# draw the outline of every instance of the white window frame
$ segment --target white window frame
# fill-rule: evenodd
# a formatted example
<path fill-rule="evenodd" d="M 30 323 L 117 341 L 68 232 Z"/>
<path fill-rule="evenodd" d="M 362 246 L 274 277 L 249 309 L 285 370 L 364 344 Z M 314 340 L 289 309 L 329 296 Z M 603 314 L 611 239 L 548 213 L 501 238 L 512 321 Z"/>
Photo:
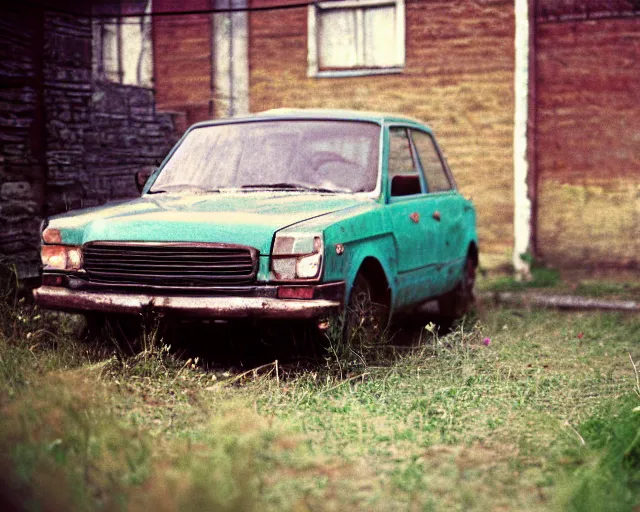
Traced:
<path fill-rule="evenodd" d="M 92 38 L 92 64 L 93 78 L 105 82 L 114 83 L 152 89 L 153 85 L 153 52 L 151 18 L 152 0 L 147 0 L 144 13 L 137 16 L 123 17 L 120 10 L 124 0 L 118 0 L 113 4 L 118 6 L 118 12 L 111 17 L 106 18 L 98 17 L 92 20 L 93 29 Z M 128 27 L 133 25 L 140 28 L 140 50 L 136 55 L 135 68 L 130 61 L 125 62 L 126 58 L 124 54 L 129 40 L 127 36 Z M 106 70 L 105 52 L 106 32 L 106 26 L 114 27 L 115 35 L 114 43 L 116 48 L 115 69 Z M 151 53 L 145 57 L 151 62 L 151 71 L 149 75 L 143 74 L 142 65 L 145 54 L 145 43 Z M 145 29 L 149 38 L 145 41 Z"/>
<path fill-rule="evenodd" d="M 399 73 L 403 72 L 406 61 L 405 42 L 406 37 L 405 30 L 405 0 L 345 0 L 341 1 L 324 1 L 316 2 L 308 7 L 308 67 L 307 76 L 321 78 L 361 76 Z M 356 9 L 370 7 L 389 6 L 394 5 L 396 9 L 396 32 L 397 36 L 396 47 L 399 65 L 390 67 L 360 68 L 350 68 L 326 70 L 320 70 L 319 66 L 318 23 L 318 12 L 322 10 L 339 9 Z M 363 33 L 358 33 L 359 47 L 364 47 Z"/>

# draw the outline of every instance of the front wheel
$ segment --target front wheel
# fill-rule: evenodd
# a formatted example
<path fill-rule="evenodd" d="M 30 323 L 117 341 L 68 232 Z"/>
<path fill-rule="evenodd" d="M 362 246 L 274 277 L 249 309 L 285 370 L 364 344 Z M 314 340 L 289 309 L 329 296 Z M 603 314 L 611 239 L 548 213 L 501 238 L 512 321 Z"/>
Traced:
<path fill-rule="evenodd" d="M 476 265 L 473 259 L 468 255 L 463 268 L 463 273 L 461 281 L 455 289 L 439 299 L 438 303 L 441 316 L 450 319 L 456 319 L 460 318 L 469 311 L 475 300 L 474 291 L 476 276 Z"/>
<path fill-rule="evenodd" d="M 387 306 L 371 284 L 363 275 L 359 274 L 354 281 L 345 313 L 343 335 L 349 345 L 366 345 L 373 344 L 380 339 L 386 329 L 389 318 L 389 311 Z"/>

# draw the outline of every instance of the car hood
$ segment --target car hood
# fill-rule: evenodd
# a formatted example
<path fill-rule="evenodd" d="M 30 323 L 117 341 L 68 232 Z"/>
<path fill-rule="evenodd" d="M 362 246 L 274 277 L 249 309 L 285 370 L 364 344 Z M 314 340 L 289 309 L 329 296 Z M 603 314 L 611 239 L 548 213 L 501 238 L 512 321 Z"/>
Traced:
<path fill-rule="evenodd" d="M 269 254 L 274 233 L 281 229 L 303 221 L 340 210 L 371 202 L 372 200 L 340 194 L 333 195 L 305 193 L 224 193 L 201 195 L 147 195 L 135 200 L 67 213 L 50 219 L 49 227 L 60 229 L 63 243 L 73 245 L 80 245 L 94 241 L 213 242 L 245 245 L 257 248 L 263 254 Z"/>

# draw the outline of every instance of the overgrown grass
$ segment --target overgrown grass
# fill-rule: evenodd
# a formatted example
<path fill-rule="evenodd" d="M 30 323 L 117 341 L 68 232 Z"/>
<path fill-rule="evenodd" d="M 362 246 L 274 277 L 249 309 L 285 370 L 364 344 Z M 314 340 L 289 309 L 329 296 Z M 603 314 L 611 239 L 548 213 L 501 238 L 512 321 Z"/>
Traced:
<path fill-rule="evenodd" d="M 130 352 L 107 337 L 90 343 L 79 339 L 81 321 L 75 317 L 45 313 L 5 296 L 0 317 L 0 472 L 10 507 L 34 510 L 345 510 L 469 510 L 506 509 L 632 510 L 640 503 L 639 452 L 640 399 L 635 393 L 636 380 L 629 356 L 639 361 L 640 318 L 618 314 L 562 314 L 549 311 L 485 310 L 444 336 L 433 326 L 388 335 L 382 348 L 355 344 L 355 350 L 328 351 L 315 358 L 290 356 L 287 360 L 257 359 L 247 371 L 238 364 L 216 365 L 216 349 L 199 358 L 180 348 L 179 338 L 169 339 L 152 323 Z M 215 343 L 215 335 L 201 335 L 207 344 Z"/>
<path fill-rule="evenodd" d="M 517 281 L 511 273 L 506 274 L 481 272 L 477 285 L 480 292 L 519 292 L 529 290 L 543 292 L 567 294 L 598 298 L 640 301 L 640 282 L 635 275 L 629 279 L 614 281 L 611 277 L 611 271 L 606 278 L 595 279 L 586 272 L 580 273 L 576 271 L 566 272 L 561 272 L 556 269 L 545 267 L 539 264 L 533 264 L 531 271 L 531 281 Z"/>
<path fill-rule="evenodd" d="M 640 501 L 640 401 L 638 396 L 627 395 L 617 403 L 607 403 L 595 414 L 581 425 L 581 432 L 586 446 L 580 450 L 568 450 L 561 462 L 576 469 L 566 476 L 566 481 L 560 484 L 557 500 L 558 507 L 574 511 L 590 510 L 595 511 L 626 510 L 637 510 L 637 506 Z"/>

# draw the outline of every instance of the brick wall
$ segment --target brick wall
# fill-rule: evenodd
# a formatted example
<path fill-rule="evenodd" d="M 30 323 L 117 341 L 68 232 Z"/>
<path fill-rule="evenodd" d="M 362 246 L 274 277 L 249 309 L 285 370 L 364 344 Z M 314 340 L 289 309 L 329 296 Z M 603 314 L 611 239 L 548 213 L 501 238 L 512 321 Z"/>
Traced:
<path fill-rule="evenodd" d="M 640 12 L 640 0 L 536 0 L 536 14 L 539 18 L 558 21 L 563 20 L 585 18 L 600 18 L 609 16 L 628 15 Z"/>
<path fill-rule="evenodd" d="M 184 129 L 190 124 L 213 117 L 212 54 L 212 14 L 188 14 L 187 15 L 161 16 L 153 18 L 154 75 L 157 106 L 160 110 L 183 112 L 186 118 Z M 194 11 L 210 9 L 212 3 L 208 0 L 154 0 L 153 5 L 154 12 L 172 12 L 190 10 Z"/>
<path fill-rule="evenodd" d="M 406 5 L 406 67 L 402 74 L 351 78 L 307 78 L 307 9 L 251 12 L 250 20 L 250 109 L 256 111 L 279 107 L 310 107 L 353 108 L 396 112 L 424 120 L 435 129 L 462 191 L 472 196 L 478 209 L 482 251 L 500 254 L 505 260 L 512 245 L 512 166 L 514 23 L 513 1 L 509 0 L 494 0 L 490 2 L 471 2 L 464 0 L 407 0 Z"/>
<path fill-rule="evenodd" d="M 538 214 L 538 252 L 548 262 L 561 266 L 594 266 L 605 265 L 638 267 L 640 251 L 640 110 L 638 81 L 640 69 L 640 17 L 555 23 L 539 18 L 537 34 L 537 147 L 539 203 Z"/>

